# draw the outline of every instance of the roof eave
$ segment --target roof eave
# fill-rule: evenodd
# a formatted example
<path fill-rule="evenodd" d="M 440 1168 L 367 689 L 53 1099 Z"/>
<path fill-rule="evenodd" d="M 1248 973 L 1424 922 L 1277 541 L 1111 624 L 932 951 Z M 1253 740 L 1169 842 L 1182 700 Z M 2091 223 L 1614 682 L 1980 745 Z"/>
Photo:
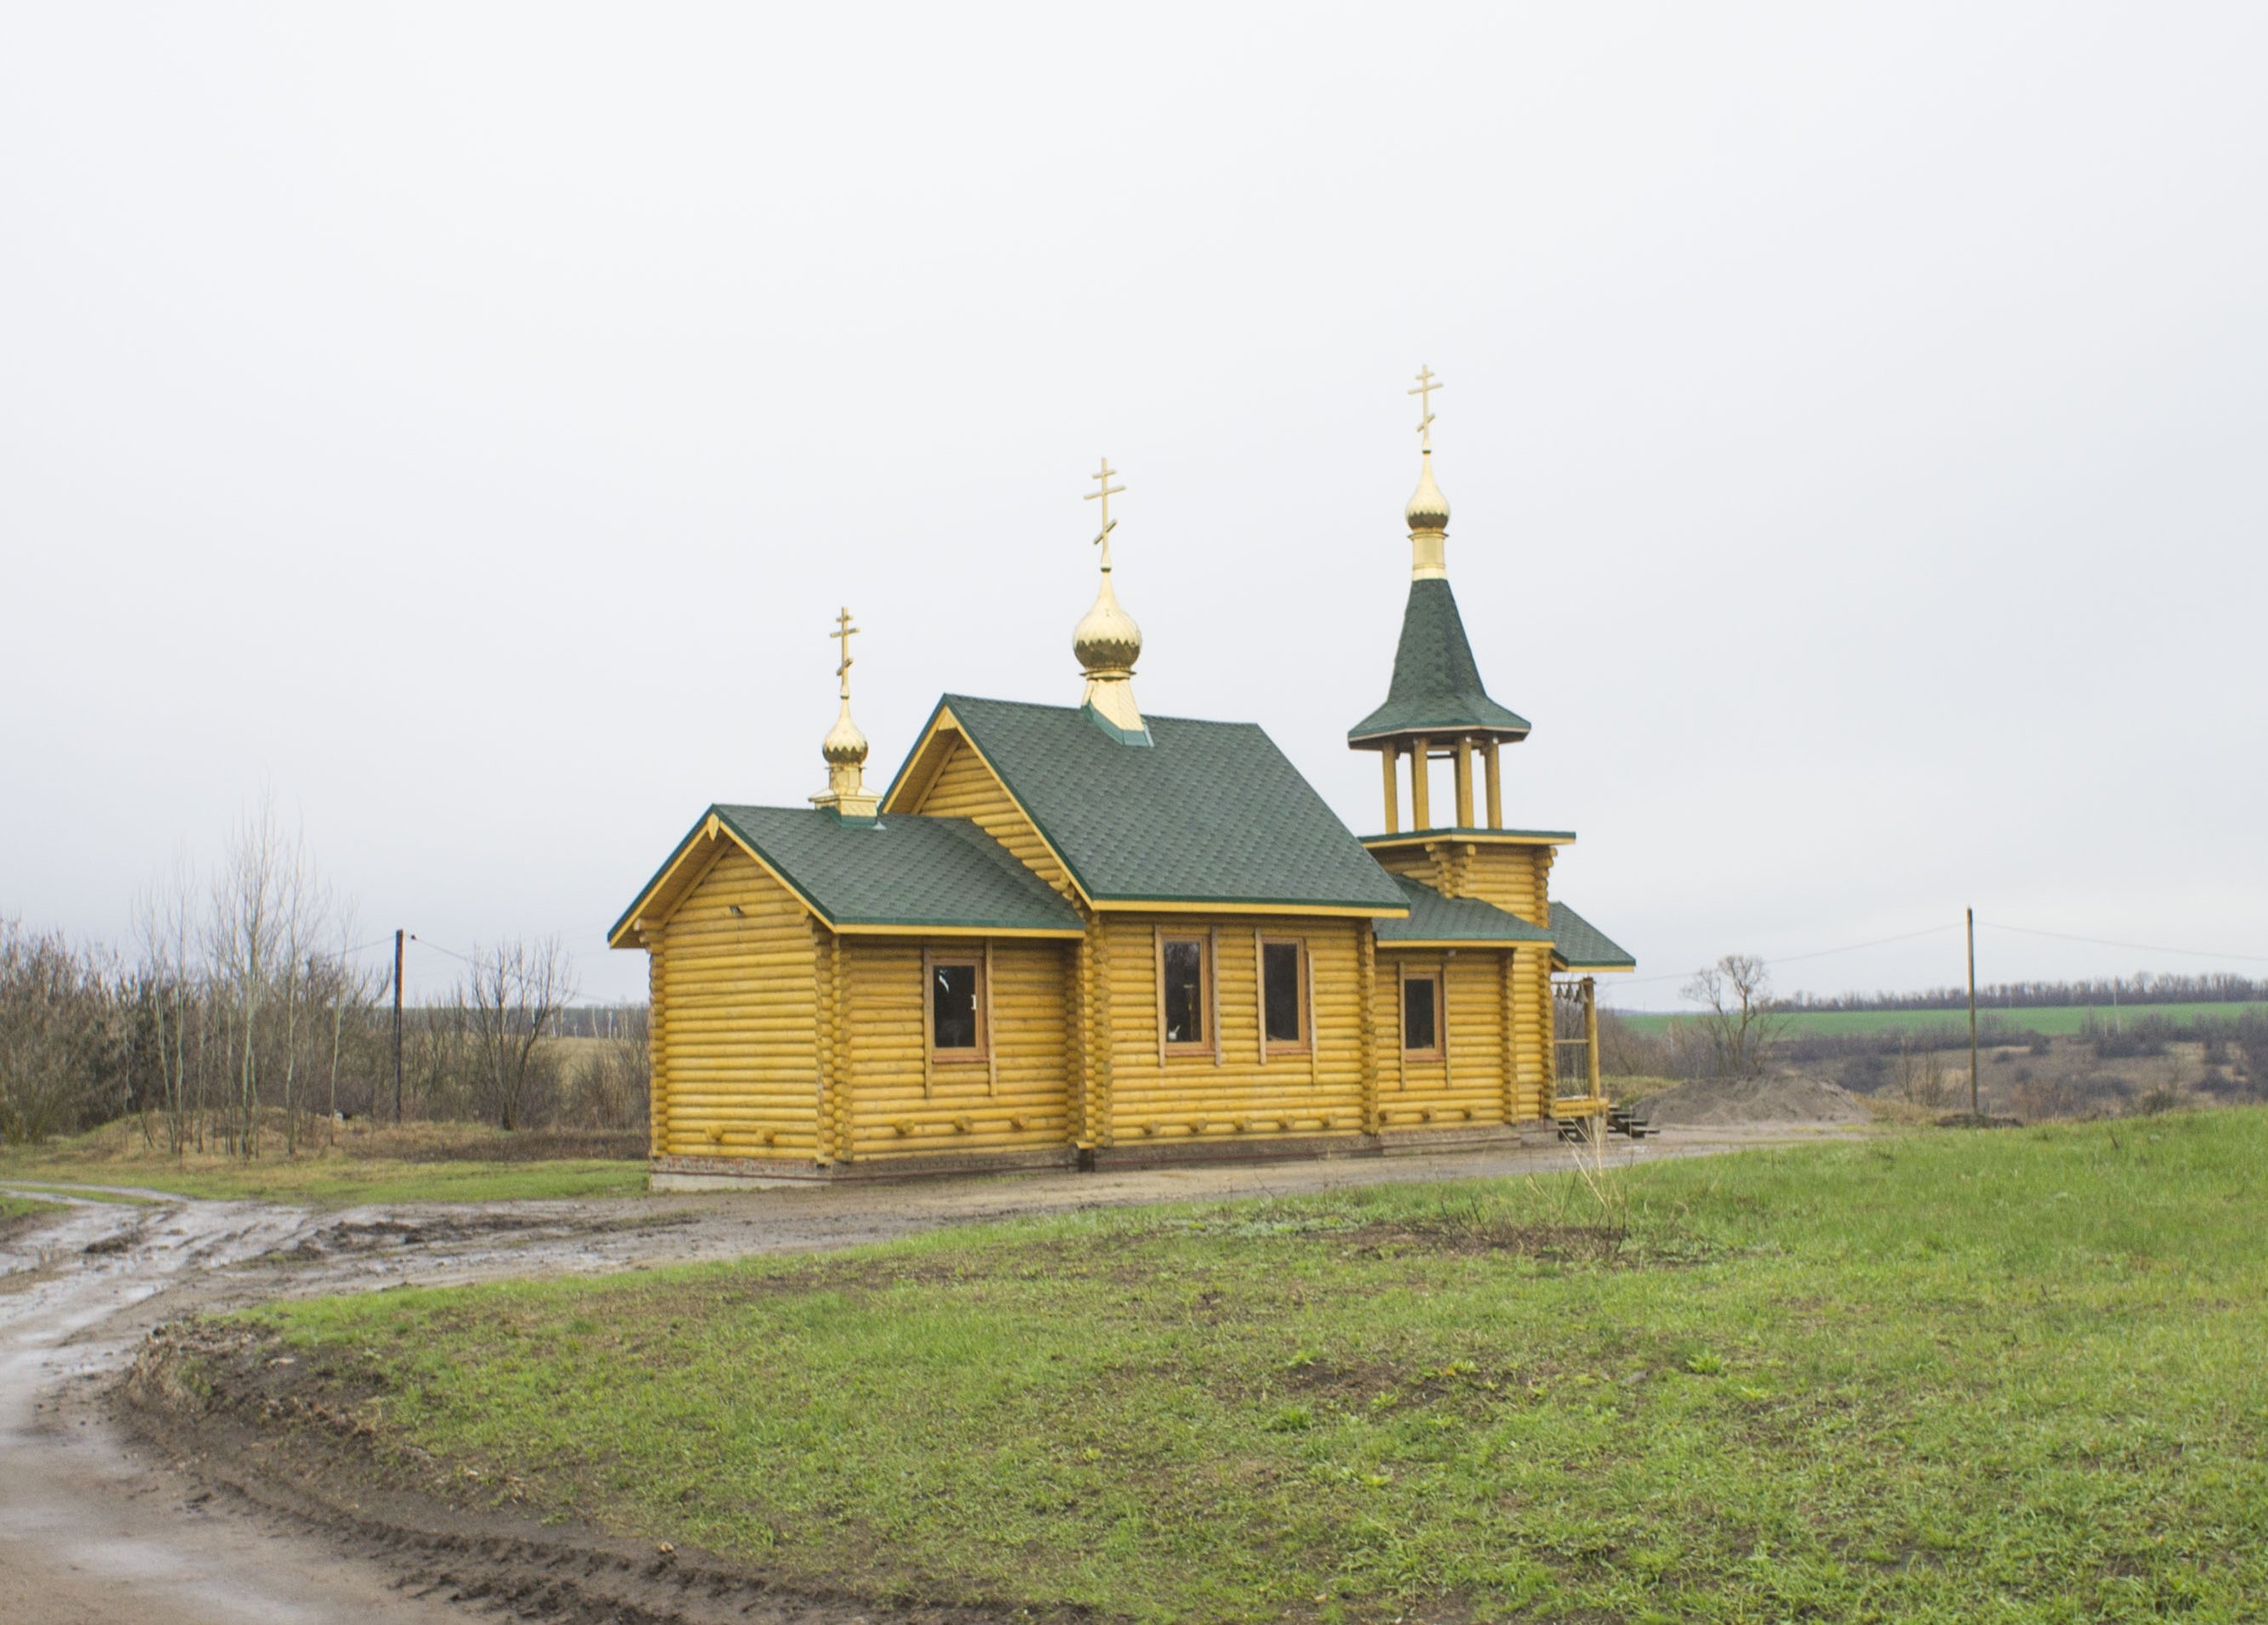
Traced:
<path fill-rule="evenodd" d="M 1395 919 L 1408 917 L 1407 906 L 1368 901 L 1287 900 L 1284 899 L 1177 896 L 1101 895 L 1090 900 L 1096 911 L 1137 912 L 1144 910 L 1185 912 L 1263 913 Z"/>
<path fill-rule="evenodd" d="M 1577 843 L 1577 835 L 1571 831 L 1508 829 L 1454 826 L 1365 835 L 1358 838 L 1366 850 L 1449 840 L 1487 844 L 1518 845 L 1566 845 Z"/>
<path fill-rule="evenodd" d="M 1513 744 L 1523 740 L 1532 733 L 1532 725 L 1523 723 L 1516 727 L 1499 723 L 1447 718 L 1417 723 L 1398 723 L 1373 728 L 1368 720 L 1350 730 L 1346 737 L 1351 748 L 1373 747 L 1388 743 L 1419 738 L 1448 739 L 1459 736 L 1488 738 Z"/>

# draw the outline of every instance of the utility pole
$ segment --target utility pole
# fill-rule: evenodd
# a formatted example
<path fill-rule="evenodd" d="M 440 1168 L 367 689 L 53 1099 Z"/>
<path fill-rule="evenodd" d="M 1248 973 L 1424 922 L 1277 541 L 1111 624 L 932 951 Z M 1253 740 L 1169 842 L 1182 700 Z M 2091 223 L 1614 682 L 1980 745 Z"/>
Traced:
<path fill-rule="evenodd" d="M 1968 1004 L 1970 1057 L 1971 1117 L 1981 1115 L 1979 1101 L 1978 1054 L 1974 924 L 1974 908 L 1966 908 L 1966 923 L 1968 972 Z"/>
<path fill-rule="evenodd" d="M 393 1011 L 393 1055 L 395 1086 L 394 1101 L 396 1124 L 401 1123 L 403 1100 L 402 1025 L 404 930 L 398 928 L 394 934 Z"/>

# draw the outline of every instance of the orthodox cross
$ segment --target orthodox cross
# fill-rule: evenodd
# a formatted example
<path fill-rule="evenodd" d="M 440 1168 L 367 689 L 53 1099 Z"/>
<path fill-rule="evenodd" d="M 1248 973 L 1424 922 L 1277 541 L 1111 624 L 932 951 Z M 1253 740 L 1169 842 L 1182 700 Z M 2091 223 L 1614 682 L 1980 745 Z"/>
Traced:
<path fill-rule="evenodd" d="M 1443 386 L 1426 364 L 1417 377 L 1419 386 L 1405 393 L 1421 397 L 1421 422 L 1419 427 L 1422 449 L 1430 450 L 1430 427 L 1435 417 L 1430 409 L 1430 393 Z"/>
<path fill-rule="evenodd" d="M 849 639 L 860 629 L 852 625 L 850 614 L 845 606 L 840 612 L 836 630 L 828 635 L 840 645 L 840 658 L 837 673 L 840 682 L 840 695 L 846 702 L 849 697 L 848 673 L 855 661 L 849 652 Z"/>
<path fill-rule="evenodd" d="M 1101 548 L 1101 569 L 1107 573 L 1111 569 L 1108 536 L 1116 523 L 1108 517 L 1108 499 L 1111 495 L 1123 493 L 1125 488 L 1108 483 L 1117 472 L 1110 468 L 1106 456 L 1101 460 L 1096 478 L 1099 485 L 1098 491 L 1085 494 L 1084 500 L 1101 500 L 1101 528 L 1094 540 Z"/>

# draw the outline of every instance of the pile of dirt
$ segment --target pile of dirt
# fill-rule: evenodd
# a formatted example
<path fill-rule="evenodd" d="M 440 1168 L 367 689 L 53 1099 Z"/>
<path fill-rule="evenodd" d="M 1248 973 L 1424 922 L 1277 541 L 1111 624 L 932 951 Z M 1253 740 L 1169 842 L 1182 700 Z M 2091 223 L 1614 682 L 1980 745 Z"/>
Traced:
<path fill-rule="evenodd" d="M 1961 1113 L 1940 1117 L 1936 1121 L 1936 1126 L 1941 1128 L 2013 1129 L 2023 1127 L 2021 1120 L 2013 1117 L 1980 1114 Z"/>
<path fill-rule="evenodd" d="M 1868 1121 L 1872 1115 L 1859 1098 L 1830 1083 L 1808 1077 L 1756 1077 L 1690 1082 L 1638 1103 L 1633 1114 L 1650 1128 L 1764 1124 L 1847 1124 Z"/>

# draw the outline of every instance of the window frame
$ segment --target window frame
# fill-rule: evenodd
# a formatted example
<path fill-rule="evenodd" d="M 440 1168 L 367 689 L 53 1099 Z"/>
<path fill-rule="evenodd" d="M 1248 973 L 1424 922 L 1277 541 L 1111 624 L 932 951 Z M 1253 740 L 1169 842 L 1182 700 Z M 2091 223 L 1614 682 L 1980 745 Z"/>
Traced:
<path fill-rule="evenodd" d="M 1446 976 L 1443 967 L 1418 969 L 1404 966 L 1401 970 L 1397 989 L 1397 1035 L 1402 1056 L 1408 1061 L 1432 1062 L 1445 1059 L 1447 1033 Z M 1408 989 L 1410 983 L 1422 981 L 1432 983 L 1433 990 L 1433 1022 L 1432 1044 L 1425 1048 L 1414 1048 L 1410 1045 Z"/>
<path fill-rule="evenodd" d="M 1218 1056 L 1219 1024 L 1217 1000 L 1217 958 L 1213 932 L 1207 930 L 1168 930 L 1161 927 L 1156 934 L 1155 970 L 1157 987 L 1157 1032 L 1160 1062 L 1169 1056 Z M 1166 965 L 1168 946 L 1180 944 L 1194 944 L 1200 958 L 1197 992 L 1199 1036 L 1193 1040 L 1175 1040 L 1168 1037 Z"/>
<path fill-rule="evenodd" d="M 1306 938 L 1259 934 L 1256 968 L 1256 1011 L 1264 1057 L 1306 1055 L 1314 1045 L 1311 951 Z M 1269 949 L 1287 947 L 1294 952 L 1294 988 L 1299 1036 L 1292 1040 L 1277 1039 L 1270 1034 L 1268 1015 L 1267 958 Z"/>
<path fill-rule="evenodd" d="M 925 1055 L 932 1064 L 952 1066 L 990 1063 L 991 1046 L 988 954 L 980 948 L 961 952 L 925 949 L 923 958 L 923 1024 Z M 976 985 L 974 1011 L 975 1043 L 968 1047 L 946 1047 L 937 1044 L 935 994 L 937 971 L 945 967 L 967 967 L 972 971 Z"/>

